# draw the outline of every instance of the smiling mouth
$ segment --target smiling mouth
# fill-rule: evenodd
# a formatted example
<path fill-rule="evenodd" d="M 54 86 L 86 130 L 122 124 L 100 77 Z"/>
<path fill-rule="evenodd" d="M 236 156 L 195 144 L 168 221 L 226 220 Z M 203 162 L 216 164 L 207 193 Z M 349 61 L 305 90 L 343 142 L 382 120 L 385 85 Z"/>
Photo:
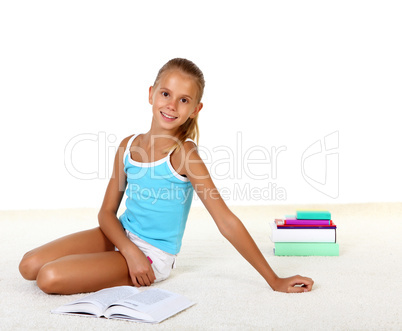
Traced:
<path fill-rule="evenodd" d="M 173 120 L 177 118 L 178 117 L 171 116 L 163 112 L 159 112 L 163 115 L 162 116 L 170 120 Z"/>

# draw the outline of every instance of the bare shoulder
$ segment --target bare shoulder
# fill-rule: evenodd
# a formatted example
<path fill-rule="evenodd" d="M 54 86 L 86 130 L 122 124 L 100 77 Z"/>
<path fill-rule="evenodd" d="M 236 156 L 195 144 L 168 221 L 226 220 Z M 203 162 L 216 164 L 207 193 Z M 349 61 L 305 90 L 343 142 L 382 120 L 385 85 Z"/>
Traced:
<path fill-rule="evenodd" d="M 129 141 L 133 135 L 132 135 L 123 139 L 120 143 L 117 150 L 115 158 L 115 162 L 121 163 L 119 162 L 122 161 L 123 161 L 123 156 L 125 152 L 127 145 Z"/>
<path fill-rule="evenodd" d="M 177 149 L 172 153 L 170 161 L 173 167 L 179 174 L 188 176 L 187 175 L 188 166 L 190 159 L 193 163 L 193 160 L 200 159 L 197 150 L 197 146 L 194 142 L 190 141 L 185 141 L 181 147 Z"/>
<path fill-rule="evenodd" d="M 197 146 L 193 141 L 185 141 L 183 144 L 182 150 L 185 152 L 183 154 L 188 157 L 189 156 L 194 155 L 198 155 L 198 151 Z"/>
<path fill-rule="evenodd" d="M 119 147 L 123 147 L 126 148 L 129 141 L 134 135 L 135 134 L 128 136 L 124 138 L 121 142 Z"/>

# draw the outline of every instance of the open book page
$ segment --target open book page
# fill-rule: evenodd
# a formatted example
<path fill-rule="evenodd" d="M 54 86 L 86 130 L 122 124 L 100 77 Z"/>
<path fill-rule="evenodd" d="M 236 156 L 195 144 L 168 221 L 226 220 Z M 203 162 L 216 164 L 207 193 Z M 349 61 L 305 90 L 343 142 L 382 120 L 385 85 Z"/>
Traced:
<path fill-rule="evenodd" d="M 104 312 L 109 306 L 118 301 L 131 296 L 134 294 L 140 293 L 138 289 L 134 287 L 128 286 L 117 286 L 119 287 L 107 288 L 88 295 L 80 299 L 67 304 L 52 311 L 52 313 L 74 313 L 89 314 L 94 315 L 98 317 L 102 316 Z"/>
<path fill-rule="evenodd" d="M 130 317 L 137 320 L 145 322 L 157 323 L 189 307 L 195 303 L 178 294 L 164 290 L 155 288 L 153 289 L 149 289 L 124 299 L 115 304 L 106 311 L 105 316 L 109 318 L 121 318 L 125 319 Z"/>
<path fill-rule="evenodd" d="M 104 289 L 86 296 L 84 298 L 77 300 L 53 310 L 52 313 L 80 315 L 86 315 L 118 319 L 128 319 L 142 322 L 153 323 L 157 323 L 193 305 L 195 303 L 181 295 L 157 288 L 143 289 L 138 290 L 137 288 L 129 286 L 118 286 Z"/>
<path fill-rule="evenodd" d="M 178 296 L 179 295 L 159 289 L 149 289 L 142 292 L 131 296 L 124 299 L 117 303 L 118 304 L 133 308 L 139 311 L 147 312 L 157 307 L 162 304 L 166 304 L 166 300 L 174 296 Z"/>

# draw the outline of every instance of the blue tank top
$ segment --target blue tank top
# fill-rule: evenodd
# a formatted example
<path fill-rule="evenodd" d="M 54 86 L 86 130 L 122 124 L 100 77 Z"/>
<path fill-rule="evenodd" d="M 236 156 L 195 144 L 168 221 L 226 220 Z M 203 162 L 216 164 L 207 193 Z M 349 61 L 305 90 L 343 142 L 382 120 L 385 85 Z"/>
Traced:
<path fill-rule="evenodd" d="M 180 250 L 183 236 L 193 196 L 193 188 L 189 179 L 177 173 L 172 166 L 170 160 L 171 152 L 164 158 L 154 162 L 146 163 L 139 162 L 132 160 L 130 152 L 131 144 L 138 135 L 134 135 L 128 142 L 124 155 L 124 170 L 127 176 L 126 203 L 126 210 L 120 217 L 120 221 L 125 229 L 131 232 L 152 245 L 162 250 L 171 254 L 177 254 Z"/>

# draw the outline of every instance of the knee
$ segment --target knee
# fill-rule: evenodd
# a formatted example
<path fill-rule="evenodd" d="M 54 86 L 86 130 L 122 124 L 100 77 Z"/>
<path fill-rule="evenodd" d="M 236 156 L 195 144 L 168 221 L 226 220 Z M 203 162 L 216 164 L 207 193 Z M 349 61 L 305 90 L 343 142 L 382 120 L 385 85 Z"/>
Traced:
<path fill-rule="evenodd" d="M 41 262 L 38 256 L 32 252 L 27 252 L 23 257 L 19 265 L 19 269 L 20 273 L 25 279 L 30 280 L 35 280 L 37 276 L 38 272 L 41 267 Z"/>
<path fill-rule="evenodd" d="M 55 269 L 54 263 L 50 262 L 43 266 L 39 271 L 36 279 L 38 287 L 44 292 L 48 294 L 54 294 L 59 293 L 60 285 L 62 281 L 62 278 L 56 267 Z"/>

